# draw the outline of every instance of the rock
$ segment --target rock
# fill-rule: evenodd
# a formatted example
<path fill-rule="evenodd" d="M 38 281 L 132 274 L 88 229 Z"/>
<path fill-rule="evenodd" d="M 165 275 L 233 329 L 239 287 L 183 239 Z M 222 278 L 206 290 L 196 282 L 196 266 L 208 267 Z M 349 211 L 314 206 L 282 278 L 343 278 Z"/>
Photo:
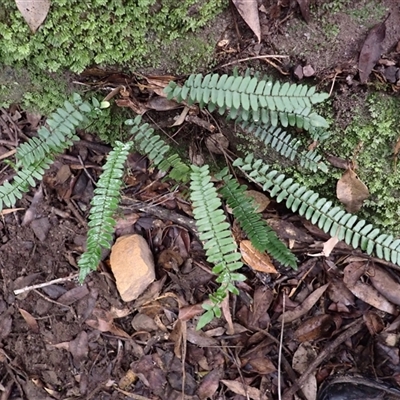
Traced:
<path fill-rule="evenodd" d="M 301 65 L 297 65 L 297 66 L 294 70 L 294 75 L 300 80 L 302 79 L 304 75 L 303 72 L 303 67 Z"/>
<path fill-rule="evenodd" d="M 313 67 L 312 66 L 308 64 L 309 65 L 304 66 L 303 69 L 303 73 L 305 77 L 311 77 L 315 75 L 315 71 Z"/>
<path fill-rule="evenodd" d="M 133 234 L 118 238 L 111 250 L 110 262 L 112 271 L 116 280 L 117 289 L 123 301 L 128 302 L 137 299 L 155 279 L 155 271 L 153 255 L 145 239 L 141 235 Z"/>

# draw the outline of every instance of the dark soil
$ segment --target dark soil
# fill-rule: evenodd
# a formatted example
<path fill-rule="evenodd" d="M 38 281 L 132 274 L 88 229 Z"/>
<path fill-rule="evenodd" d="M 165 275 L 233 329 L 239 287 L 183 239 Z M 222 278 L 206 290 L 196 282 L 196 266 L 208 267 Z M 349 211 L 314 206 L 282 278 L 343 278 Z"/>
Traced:
<path fill-rule="evenodd" d="M 87 140 L 58 159 L 46 176 L 41 189 L 34 189 L 17 204 L 18 209 L 3 213 L 0 223 L 0 260 L 1 276 L 0 309 L 0 400 L 101 399 L 182 399 L 182 387 L 187 399 L 276 399 L 278 390 L 278 361 L 282 311 L 296 309 L 323 284 L 330 283 L 329 289 L 316 301 L 313 308 L 285 326 L 282 359 L 282 390 L 287 391 L 298 379 L 303 380 L 305 368 L 297 370 L 292 361 L 293 354 L 308 343 L 313 343 L 306 351 L 309 357 L 324 356 L 309 374 L 320 385 L 333 373 L 358 374 L 380 378 L 395 387 L 400 384 L 399 337 L 398 310 L 393 315 L 380 311 L 352 295 L 343 285 L 341 269 L 352 262 L 373 272 L 374 262 L 364 267 L 365 256 L 345 246 L 337 246 L 329 259 L 308 257 L 307 253 L 320 251 L 327 236 L 273 202 L 264 214 L 285 241 L 291 244 L 300 261 L 298 271 L 279 269 L 279 274 L 269 275 L 247 270 L 248 281 L 240 285 L 240 296 L 230 303 L 233 325 L 223 319 L 215 321 L 199 333 L 195 329 L 200 302 L 216 287 L 200 246 L 189 224 L 182 226 L 182 216 L 191 221 L 190 206 L 181 193 L 168 194 L 173 184 L 166 183 L 137 155 L 130 158 L 124 201 L 115 236 L 134 232 L 142 234 L 148 241 L 157 261 L 157 280 L 150 290 L 134 302 L 124 304 L 120 298 L 108 265 L 108 253 L 97 271 L 92 273 L 83 285 L 78 285 L 76 261 L 84 249 L 87 226 L 86 219 L 93 188 L 89 175 L 96 181 L 108 148 L 86 135 Z M 265 5 L 267 13 L 261 14 L 265 38 L 261 45 L 256 44 L 246 26 L 239 20 L 238 29 L 242 36 L 239 40 L 233 23 L 222 36 L 230 38 L 230 45 L 218 51 L 220 64 L 243 58 L 276 52 L 290 55 L 289 62 L 279 66 L 279 70 L 268 66 L 273 73 L 291 74 L 295 65 L 311 63 L 316 70 L 315 81 L 324 84 L 334 79 L 344 85 L 348 76 L 357 80 L 356 58 L 368 28 L 379 21 L 373 15 L 357 23 L 347 13 L 351 5 L 338 0 L 339 11 L 322 11 L 321 1 L 314 5 L 314 18 L 308 26 L 302 21 L 297 5 L 269 3 Z M 14 147 L 13 139 L 20 141 L 33 134 L 43 119 L 35 124 L 32 116 L 15 107 L 1 112 L 0 155 L 5 154 Z M 400 38 L 400 16 L 397 1 L 386 0 L 380 5 L 391 12 L 384 49 L 389 55 Z M 317 16 L 339 27 L 335 38 L 323 32 Z M 205 133 L 198 127 L 185 127 L 199 143 Z M 56 280 L 60 281 L 15 295 L 15 290 Z M 12 170 L 3 162 L 0 179 L 4 181 L 12 176 Z M 158 206 L 146 211 L 143 204 L 158 196 Z M 229 49 L 240 49 L 233 59 Z M 167 118 L 164 114 L 157 117 L 160 124 Z M 357 88 L 347 87 L 349 93 L 357 93 Z M 398 280 L 398 272 L 392 270 L 392 276 Z M 360 1 L 354 9 L 368 3 Z M 254 68 L 261 68 L 258 60 Z"/>

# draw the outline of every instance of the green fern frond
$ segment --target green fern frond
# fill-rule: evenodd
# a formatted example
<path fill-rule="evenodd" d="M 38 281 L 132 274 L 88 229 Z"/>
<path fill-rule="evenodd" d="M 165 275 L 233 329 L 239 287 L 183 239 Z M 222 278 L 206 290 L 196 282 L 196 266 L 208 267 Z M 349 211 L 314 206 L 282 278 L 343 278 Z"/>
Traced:
<path fill-rule="evenodd" d="M 30 187 L 36 186 L 35 179 L 41 180 L 45 172 L 50 166 L 56 155 L 61 153 L 73 144 L 72 140 L 79 139 L 75 134 L 76 127 L 84 120 L 84 116 L 81 112 L 90 112 L 91 108 L 89 104 L 82 101 L 79 95 L 75 94 L 73 98 L 74 105 L 67 101 L 63 104 L 65 108 L 60 108 L 54 113 L 50 117 L 47 122 L 51 129 L 51 131 L 43 127 L 38 130 L 38 137 L 33 138 L 18 147 L 17 152 L 16 174 L 11 183 L 5 181 L 0 187 L 0 212 L 5 205 L 10 207 L 28 191 Z"/>
<path fill-rule="evenodd" d="M 221 284 L 217 291 L 210 296 L 212 303 L 211 307 L 205 306 L 206 312 L 199 321 L 198 328 L 199 329 L 215 316 L 221 316 L 220 305 L 229 291 L 238 295 L 238 291 L 234 285 L 234 281 L 241 281 L 246 279 L 242 274 L 235 272 L 243 266 L 241 262 L 241 254 L 237 250 L 237 246 L 232 236 L 229 223 L 228 223 L 221 207 L 222 205 L 211 179 L 208 166 L 204 165 L 203 167 L 192 166 L 190 189 L 193 208 L 193 212 L 200 235 L 200 239 L 205 242 L 203 246 L 206 252 L 207 261 L 214 264 L 213 273 L 218 274 L 217 282 Z"/>
<path fill-rule="evenodd" d="M 46 122 L 50 129 L 44 127 L 38 128 L 38 137 L 35 137 L 20 145 L 17 150 L 16 157 L 18 161 L 16 166 L 26 168 L 47 156 L 59 154 L 72 145 L 74 140 L 79 140 L 78 136 L 75 135 L 76 129 L 85 119 L 84 113 L 89 113 L 92 109 L 88 102 L 83 102 L 79 95 L 74 94 L 74 105 L 68 101 L 64 101 L 64 108 L 59 108 L 47 118 Z"/>
<path fill-rule="evenodd" d="M 265 145 L 269 146 L 283 156 L 293 161 L 297 156 L 302 167 L 307 168 L 315 172 L 319 169 L 327 173 L 328 168 L 326 164 L 321 161 L 322 157 L 316 150 L 299 152 L 298 149 L 301 145 L 301 141 L 299 139 L 295 139 L 288 133 L 279 127 L 275 127 L 271 125 L 263 126 L 253 123 L 252 124 L 246 123 L 241 123 L 240 126 L 244 131 L 253 135 L 263 142 Z"/>
<path fill-rule="evenodd" d="M 114 227 L 116 222 L 113 216 L 118 207 L 121 186 L 123 181 L 124 165 L 133 143 L 122 143 L 117 141 L 114 148 L 109 154 L 106 162 L 103 168 L 103 172 L 100 177 L 92 199 L 88 225 L 89 229 L 87 236 L 86 250 L 79 260 L 78 265 L 80 269 L 79 280 L 82 283 L 86 277 L 91 271 L 96 269 L 101 259 L 101 252 L 103 248 L 110 248 Z"/>
<path fill-rule="evenodd" d="M 198 103 L 202 109 L 206 104 L 211 112 L 217 109 L 221 115 L 229 111 L 228 118 L 239 118 L 245 121 L 260 121 L 265 124 L 277 126 L 279 121 L 285 128 L 289 125 L 308 130 L 312 127 L 328 127 L 327 120 L 315 113 L 311 113 L 312 106 L 325 100 L 329 95 L 325 93 L 316 93 L 315 87 L 308 88 L 307 86 L 287 83 L 281 84 L 278 80 L 274 83 L 262 78 L 247 76 L 243 77 L 214 74 L 202 75 L 203 74 L 189 75 L 182 88 L 172 81 L 165 89 L 169 99 L 175 98 L 179 102 L 185 101 L 189 104 Z"/>
<path fill-rule="evenodd" d="M 178 155 L 174 153 L 167 155 L 172 152 L 170 147 L 160 136 L 155 134 L 153 129 L 146 123 L 141 125 L 141 116 L 137 116 L 134 120 L 125 121 L 127 125 L 133 125 L 130 132 L 134 136 L 133 139 L 138 147 L 139 151 L 144 154 L 162 171 L 169 171 L 169 176 L 176 181 L 187 182 L 189 181 L 190 173 L 190 169 L 188 165 L 184 163 Z"/>
<path fill-rule="evenodd" d="M 372 224 L 368 224 L 365 220 L 360 220 L 356 215 L 346 212 L 341 206 L 333 206 L 333 202 L 319 196 L 319 194 L 297 183 L 291 178 L 287 178 L 275 170 L 269 171 L 269 166 L 260 159 L 255 160 L 252 154 L 243 159 L 236 159 L 233 165 L 238 167 L 250 178 L 261 185 L 264 190 L 268 190 L 272 196 L 277 198 L 277 203 L 285 200 L 287 207 L 303 216 L 331 236 L 337 236 L 339 240 L 343 240 L 354 248 L 360 248 L 368 254 L 375 252 L 378 258 L 384 259 L 400 266 L 400 239 L 395 239 L 392 235 L 382 234 L 378 228 L 374 228 Z"/>
<path fill-rule="evenodd" d="M 256 207 L 252 199 L 245 195 L 246 186 L 240 184 L 228 173 L 226 167 L 217 177 L 223 179 L 224 185 L 219 191 L 232 209 L 233 214 L 244 231 L 245 231 L 254 247 L 261 252 L 267 251 L 271 256 L 285 266 L 289 266 L 297 270 L 296 258 L 284 244 L 279 239 L 274 231 L 266 223 L 256 211 Z"/>

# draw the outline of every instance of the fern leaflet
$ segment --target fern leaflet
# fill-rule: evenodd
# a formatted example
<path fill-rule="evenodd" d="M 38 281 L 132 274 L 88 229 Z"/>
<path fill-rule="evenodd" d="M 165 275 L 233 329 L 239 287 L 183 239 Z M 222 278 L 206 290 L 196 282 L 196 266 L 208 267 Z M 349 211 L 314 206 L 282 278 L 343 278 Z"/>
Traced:
<path fill-rule="evenodd" d="M 256 211 L 256 207 L 252 199 L 245 195 L 246 186 L 240 184 L 228 173 L 226 167 L 217 177 L 223 179 L 225 184 L 219 191 L 232 209 L 234 215 L 242 228 L 247 234 L 254 247 L 261 252 L 267 251 L 270 255 L 282 264 L 297 269 L 296 258 L 284 244 L 279 239 L 274 231 L 270 228 Z"/>
<path fill-rule="evenodd" d="M 245 121 L 251 120 L 255 122 L 259 121 L 266 124 L 277 126 L 279 121 L 285 128 L 289 125 L 308 130 L 312 127 L 328 127 L 327 121 L 319 115 L 311 112 L 312 105 L 324 101 L 329 95 L 325 93 L 316 93 L 315 87 L 308 88 L 307 86 L 287 83 L 282 84 L 278 81 L 274 83 L 259 77 L 210 74 L 205 76 L 198 74 L 189 76 L 182 87 L 171 81 L 165 90 L 169 99 L 175 98 L 178 102 L 187 101 L 188 104 L 199 103 L 200 107 L 207 106 L 211 112 L 217 109 L 221 115 L 229 111 L 228 118 L 239 118 Z"/>
<path fill-rule="evenodd" d="M 130 132 L 134 136 L 133 138 L 138 147 L 139 151 L 144 154 L 162 171 L 169 171 L 169 176 L 176 181 L 187 182 L 189 181 L 190 169 L 188 165 L 184 163 L 178 155 L 174 153 L 171 154 L 170 146 L 158 135 L 155 134 L 153 129 L 147 123 L 141 124 L 141 116 L 137 116 L 134 120 L 125 121 L 127 125 L 133 125 Z"/>
<path fill-rule="evenodd" d="M 372 224 L 368 224 L 365 220 L 360 220 L 356 215 L 346 212 L 341 206 L 333 206 L 333 202 L 319 196 L 319 194 L 297 183 L 291 178 L 287 178 L 275 170 L 269 171 L 269 167 L 260 159 L 254 160 L 254 155 L 248 155 L 244 160 L 240 158 L 234 161 L 233 165 L 239 167 L 248 177 L 262 186 L 264 190 L 268 190 L 272 196 L 277 198 L 277 203 L 286 200 L 287 207 L 303 216 L 331 236 L 337 236 L 339 240 L 343 240 L 355 249 L 359 247 L 369 254 L 376 253 L 377 257 L 389 261 L 400 266 L 400 239 L 395 239 L 392 235 L 382 234 L 378 228 L 374 228 Z"/>
<path fill-rule="evenodd" d="M 0 188 L 0 211 L 5 205 L 9 207 L 13 206 L 17 200 L 22 198 L 23 194 L 36 185 L 35 179 L 40 180 L 53 161 L 56 155 L 61 153 L 72 145 L 72 141 L 79 139 L 75 134 L 76 128 L 85 118 L 82 112 L 87 113 L 91 111 L 90 105 L 82 100 L 79 95 L 75 94 L 73 99 L 75 104 L 65 101 L 64 108 L 60 108 L 48 118 L 47 122 L 52 130 L 43 127 L 38 130 L 38 137 L 31 138 L 29 141 L 19 146 L 16 154 L 17 158 L 16 168 L 17 172 L 12 183 L 4 182 Z"/>
<path fill-rule="evenodd" d="M 118 203 L 124 170 L 124 165 L 132 145 L 131 143 L 126 143 L 116 142 L 115 146 L 109 154 L 98 182 L 97 187 L 94 191 L 94 196 L 91 202 L 91 207 L 89 217 L 89 230 L 87 236 L 86 250 L 79 260 L 77 265 L 80 267 L 79 280 L 82 283 L 91 270 L 95 270 L 100 262 L 101 256 L 101 252 L 103 248 L 110 248 L 114 227 L 116 222 L 113 216 L 118 207 Z"/>
<path fill-rule="evenodd" d="M 302 145 L 300 139 L 295 139 L 288 133 L 279 127 L 275 127 L 271 125 L 261 126 L 257 124 L 241 123 L 240 126 L 244 131 L 253 135 L 263 142 L 265 145 L 269 146 L 283 156 L 293 161 L 297 155 L 301 166 L 312 170 L 313 171 L 320 169 L 325 172 L 329 171 L 327 165 L 321 161 L 322 157 L 316 150 L 298 152 L 298 148 Z"/>
<path fill-rule="evenodd" d="M 212 183 L 208 166 L 204 165 L 203 167 L 192 166 L 190 189 L 191 187 L 191 198 L 193 206 L 193 212 L 200 235 L 200 239 L 205 242 L 203 247 L 206 251 L 207 261 L 214 264 L 213 273 L 218 274 L 217 282 L 222 284 L 215 293 L 210 295 L 212 306 L 205 305 L 206 312 L 201 318 L 197 328 L 199 329 L 216 316 L 221 316 L 220 305 L 229 291 L 238 295 L 238 291 L 234 285 L 234 281 L 241 281 L 246 279 L 242 274 L 234 272 L 242 267 L 241 258 L 241 254 L 237 250 L 237 246 L 232 236 L 229 223 L 228 223 L 221 207 L 221 201 L 218 196 L 216 189 Z"/>

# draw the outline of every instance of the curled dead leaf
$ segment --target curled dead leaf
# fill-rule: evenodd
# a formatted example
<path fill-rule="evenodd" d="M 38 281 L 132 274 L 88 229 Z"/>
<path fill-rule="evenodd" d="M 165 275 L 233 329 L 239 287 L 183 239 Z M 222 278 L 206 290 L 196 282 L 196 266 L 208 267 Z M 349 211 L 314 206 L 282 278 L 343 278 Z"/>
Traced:
<path fill-rule="evenodd" d="M 343 281 L 349 290 L 358 298 L 368 304 L 378 309 L 391 314 L 396 314 L 396 307 L 391 303 L 373 287 L 367 284 L 363 283 L 358 280 L 365 272 L 364 265 L 359 262 L 355 262 L 348 264 L 344 270 L 344 274 Z"/>
<path fill-rule="evenodd" d="M 386 32 L 386 27 L 385 23 L 388 18 L 390 14 L 384 19 L 384 21 L 376 25 L 370 30 L 366 39 L 362 47 L 360 54 L 358 68 L 359 68 L 360 82 L 365 84 L 373 68 L 377 62 L 380 58 L 382 51 L 382 44 L 385 38 Z"/>
<path fill-rule="evenodd" d="M 327 289 L 329 285 L 329 282 L 317 289 L 313 292 L 297 307 L 293 310 L 287 311 L 278 318 L 279 323 L 284 317 L 284 322 L 287 323 L 291 322 L 299 318 L 307 313 L 316 303 Z"/>
<path fill-rule="evenodd" d="M 261 30 L 258 11 L 258 0 L 233 0 L 233 3 L 241 16 L 246 23 L 257 37 L 259 44 L 261 41 Z"/>
<path fill-rule="evenodd" d="M 387 299 L 396 305 L 400 305 L 400 284 L 394 280 L 394 278 L 386 271 L 382 267 L 374 266 L 369 272 L 370 281 L 376 290 L 380 293 Z"/>
<path fill-rule="evenodd" d="M 277 273 L 277 271 L 273 264 L 271 259 L 266 253 L 262 253 L 255 249 L 249 240 L 243 240 L 240 244 L 240 249 L 244 262 L 250 267 L 254 270 L 265 273 Z"/>
<path fill-rule="evenodd" d="M 367 187 L 358 177 L 352 168 L 348 168 L 337 183 L 336 191 L 338 200 L 344 205 L 347 212 L 352 213 L 359 211 L 362 206 L 364 200 L 366 200 L 369 196 L 369 191 Z"/>

